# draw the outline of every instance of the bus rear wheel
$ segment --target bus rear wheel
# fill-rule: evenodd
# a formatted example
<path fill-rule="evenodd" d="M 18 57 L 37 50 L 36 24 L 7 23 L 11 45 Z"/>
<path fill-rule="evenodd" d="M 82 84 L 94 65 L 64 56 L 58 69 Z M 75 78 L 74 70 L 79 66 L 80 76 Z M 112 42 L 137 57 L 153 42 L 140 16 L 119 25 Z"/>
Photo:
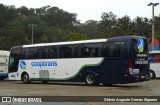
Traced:
<path fill-rule="evenodd" d="M 29 80 L 29 75 L 26 73 L 22 75 L 22 79 L 23 83 L 28 84 L 32 82 Z"/>
<path fill-rule="evenodd" d="M 94 75 L 90 73 L 88 73 L 85 77 L 85 79 L 86 85 L 91 86 L 95 86 L 100 84 L 96 82 L 96 78 L 95 75 Z"/>

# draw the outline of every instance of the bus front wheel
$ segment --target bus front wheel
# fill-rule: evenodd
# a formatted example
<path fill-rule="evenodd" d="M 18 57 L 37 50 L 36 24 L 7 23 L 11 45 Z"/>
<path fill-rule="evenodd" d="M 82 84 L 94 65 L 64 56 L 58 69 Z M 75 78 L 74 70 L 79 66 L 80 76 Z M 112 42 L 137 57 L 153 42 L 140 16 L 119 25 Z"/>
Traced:
<path fill-rule="evenodd" d="M 28 84 L 32 81 L 29 80 L 29 75 L 26 73 L 24 73 L 22 77 L 22 79 L 23 83 Z"/>
<path fill-rule="evenodd" d="M 85 77 L 85 81 L 88 86 L 93 86 L 100 85 L 96 82 L 96 78 L 95 75 L 91 74 L 93 73 L 88 73 Z"/>
<path fill-rule="evenodd" d="M 151 70 L 150 71 L 150 79 L 155 79 L 156 77 L 155 72 Z"/>

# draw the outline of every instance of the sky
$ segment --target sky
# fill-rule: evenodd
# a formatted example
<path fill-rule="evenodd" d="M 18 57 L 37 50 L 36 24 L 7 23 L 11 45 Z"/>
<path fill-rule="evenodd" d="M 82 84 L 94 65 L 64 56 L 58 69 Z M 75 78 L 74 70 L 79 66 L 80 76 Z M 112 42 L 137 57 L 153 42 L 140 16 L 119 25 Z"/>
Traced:
<path fill-rule="evenodd" d="M 76 13 L 77 15 L 77 20 L 80 20 L 81 23 L 83 23 L 88 20 L 93 20 L 100 21 L 102 13 L 104 12 L 108 13 L 112 11 L 117 17 L 118 18 L 120 18 L 126 15 L 131 17 L 129 18 L 133 19 L 137 17 L 137 16 L 142 17 L 152 18 L 152 7 L 150 6 L 146 6 L 151 2 L 155 3 L 159 2 L 160 3 L 160 0 L 0 0 L 0 4 L 9 5 L 15 5 L 17 9 L 18 8 L 22 6 L 26 6 L 28 8 L 40 8 L 48 5 L 57 7 L 66 11 L 70 13 Z M 154 7 L 154 12 L 155 16 L 160 16 L 160 4 L 158 6 Z"/>

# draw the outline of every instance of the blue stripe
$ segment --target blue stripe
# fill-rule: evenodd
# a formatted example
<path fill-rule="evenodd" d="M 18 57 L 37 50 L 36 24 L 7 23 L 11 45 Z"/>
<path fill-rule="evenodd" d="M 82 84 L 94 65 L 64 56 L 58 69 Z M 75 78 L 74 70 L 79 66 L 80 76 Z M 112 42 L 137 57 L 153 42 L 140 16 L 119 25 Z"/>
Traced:
<path fill-rule="evenodd" d="M 0 74 L 0 77 L 8 77 L 8 74 L 6 73 L 2 74 Z"/>

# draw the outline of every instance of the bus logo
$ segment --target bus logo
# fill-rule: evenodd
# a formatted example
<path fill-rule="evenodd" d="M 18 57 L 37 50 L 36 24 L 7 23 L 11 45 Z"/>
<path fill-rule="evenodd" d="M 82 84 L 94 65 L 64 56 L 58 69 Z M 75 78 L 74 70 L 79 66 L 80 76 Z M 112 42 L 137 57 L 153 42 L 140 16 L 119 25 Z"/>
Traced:
<path fill-rule="evenodd" d="M 137 44 L 139 52 L 140 53 L 144 51 L 144 41 L 142 37 L 139 37 L 137 41 Z"/>
<path fill-rule="evenodd" d="M 20 60 L 20 67 L 22 70 L 26 70 L 26 62 L 22 60 L 21 62 Z"/>

